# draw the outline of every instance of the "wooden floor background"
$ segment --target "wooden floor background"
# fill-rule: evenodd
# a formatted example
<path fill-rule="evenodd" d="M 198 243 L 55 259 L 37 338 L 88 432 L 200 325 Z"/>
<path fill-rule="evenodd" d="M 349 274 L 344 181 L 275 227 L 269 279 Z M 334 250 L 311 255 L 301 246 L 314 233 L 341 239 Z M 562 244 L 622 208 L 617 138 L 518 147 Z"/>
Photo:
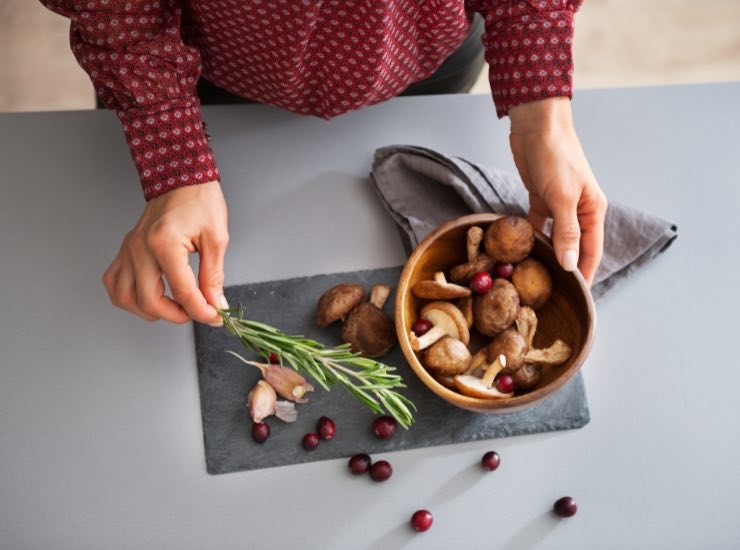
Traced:
<path fill-rule="evenodd" d="M 735 80 L 740 80 L 740 0 L 586 0 L 577 17 L 575 46 L 576 88 L 610 87 Z M 0 112 L 77 109 L 88 109 L 94 106 L 93 92 L 87 76 L 78 66 L 68 47 L 68 21 L 48 11 L 36 0 L 0 0 Z M 489 93 L 487 78 L 482 74 L 472 93 Z"/>

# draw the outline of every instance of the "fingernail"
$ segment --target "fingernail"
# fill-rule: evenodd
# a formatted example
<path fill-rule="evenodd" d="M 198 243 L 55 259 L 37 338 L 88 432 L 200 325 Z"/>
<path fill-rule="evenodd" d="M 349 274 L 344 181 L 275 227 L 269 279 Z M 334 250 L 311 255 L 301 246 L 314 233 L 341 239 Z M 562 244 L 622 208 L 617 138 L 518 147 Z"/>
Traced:
<path fill-rule="evenodd" d="M 219 303 L 221 308 L 224 309 L 229 309 L 229 305 L 224 295 L 221 295 L 219 299 Z"/>
<path fill-rule="evenodd" d="M 562 260 L 562 264 L 563 268 L 567 271 L 572 271 L 576 270 L 577 266 L 578 259 L 578 255 L 577 251 L 571 249 L 566 251 L 563 255 Z"/>

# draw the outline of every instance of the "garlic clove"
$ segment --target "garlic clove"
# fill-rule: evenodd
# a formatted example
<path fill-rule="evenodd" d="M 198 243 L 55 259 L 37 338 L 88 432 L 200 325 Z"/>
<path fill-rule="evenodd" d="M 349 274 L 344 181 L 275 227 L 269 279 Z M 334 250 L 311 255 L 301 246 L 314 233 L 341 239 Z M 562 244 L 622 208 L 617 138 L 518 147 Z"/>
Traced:
<path fill-rule="evenodd" d="M 255 423 L 261 422 L 266 418 L 270 416 L 275 412 L 276 394 L 275 390 L 264 380 L 260 380 L 248 394 L 247 405 L 250 415 Z"/>
<path fill-rule="evenodd" d="M 280 400 L 275 402 L 275 416 L 281 420 L 285 422 L 291 423 L 296 421 L 298 414 L 294 403 L 289 401 Z"/>

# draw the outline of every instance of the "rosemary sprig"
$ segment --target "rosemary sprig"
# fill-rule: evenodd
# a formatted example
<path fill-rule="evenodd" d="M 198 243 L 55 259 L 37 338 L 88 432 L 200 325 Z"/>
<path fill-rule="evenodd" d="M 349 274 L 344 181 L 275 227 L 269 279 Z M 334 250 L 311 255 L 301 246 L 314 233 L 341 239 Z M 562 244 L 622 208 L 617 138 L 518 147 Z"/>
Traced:
<path fill-rule="evenodd" d="M 406 387 L 401 377 L 393 372 L 395 368 L 351 352 L 349 344 L 328 348 L 318 342 L 299 335 L 286 335 L 274 327 L 256 321 L 245 319 L 241 307 L 219 310 L 225 328 L 240 339 L 245 346 L 256 351 L 268 359 L 271 352 L 276 354 L 282 364 L 287 364 L 297 371 L 308 374 L 326 390 L 338 384 L 343 386 L 353 395 L 376 413 L 385 413 L 394 417 L 405 429 L 413 423 L 414 403 L 395 390 Z"/>

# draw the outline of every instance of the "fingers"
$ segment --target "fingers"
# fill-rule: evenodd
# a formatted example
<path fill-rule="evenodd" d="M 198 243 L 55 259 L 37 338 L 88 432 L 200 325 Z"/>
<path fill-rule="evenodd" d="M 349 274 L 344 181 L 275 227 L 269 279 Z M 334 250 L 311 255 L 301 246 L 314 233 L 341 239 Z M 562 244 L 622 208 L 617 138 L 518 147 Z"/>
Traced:
<path fill-rule="evenodd" d="M 193 320 L 208 324 L 217 325 L 222 321 L 220 317 L 213 306 L 208 303 L 196 284 L 195 276 L 188 262 L 188 252 L 184 247 L 176 246 L 160 251 L 156 255 L 162 270 L 171 290 L 174 301 L 181 305 L 187 313 Z"/>
<path fill-rule="evenodd" d="M 228 234 L 222 234 L 210 233 L 203 236 L 200 249 L 199 286 L 208 303 L 217 308 L 229 308 L 223 293 L 224 279 L 224 258 L 228 242 Z"/>
<path fill-rule="evenodd" d="M 156 318 L 142 311 L 138 304 L 133 266 L 127 258 L 123 257 L 116 287 L 112 301 L 116 306 L 129 311 L 149 321 L 154 321 Z"/>
<path fill-rule="evenodd" d="M 577 210 L 578 197 L 560 191 L 559 194 L 550 201 L 550 206 L 553 216 L 552 238 L 553 244 L 558 261 L 566 271 L 574 271 L 578 267 L 581 233 Z"/>
<path fill-rule="evenodd" d="M 137 305 L 143 313 L 157 319 L 163 319 L 175 323 L 181 324 L 191 320 L 185 310 L 165 294 L 165 288 L 162 278 L 162 273 L 149 255 L 142 255 L 138 260 L 134 270 Z"/>
<path fill-rule="evenodd" d="M 579 269 L 587 281 L 591 285 L 602 257 L 604 237 L 604 221 L 607 208 L 607 201 L 604 195 L 600 191 L 593 197 L 586 197 L 580 208 L 581 232 L 581 241 L 579 265 Z"/>

